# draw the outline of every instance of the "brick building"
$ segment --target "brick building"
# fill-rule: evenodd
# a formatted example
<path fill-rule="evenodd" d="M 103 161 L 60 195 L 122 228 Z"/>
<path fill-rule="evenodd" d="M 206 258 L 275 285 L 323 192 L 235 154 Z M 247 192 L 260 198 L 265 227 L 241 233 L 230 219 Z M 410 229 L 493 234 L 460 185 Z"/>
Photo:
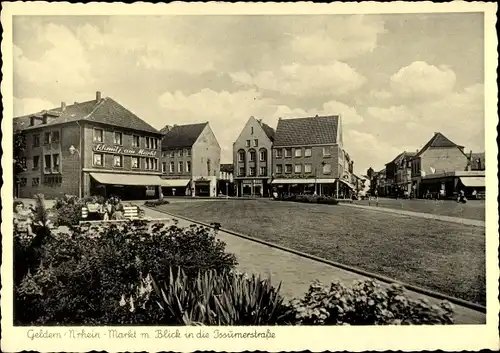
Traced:
<path fill-rule="evenodd" d="M 271 127 L 251 116 L 233 145 L 233 160 L 235 175 L 234 177 L 237 196 L 266 196 L 270 195 L 270 184 L 272 172 L 272 154 L 271 154 L 275 131 Z"/>
<path fill-rule="evenodd" d="M 161 146 L 162 150 L 162 185 L 161 183 L 163 195 L 175 195 L 208 196 L 213 197 L 217 195 L 217 181 L 220 169 L 220 159 L 221 149 L 215 136 L 207 121 L 206 123 L 168 126 L 165 126 L 161 131 L 163 135 Z"/>
<path fill-rule="evenodd" d="M 14 118 L 14 129 L 26 135 L 26 147 L 22 161 L 24 169 L 18 176 L 18 186 L 15 191 L 17 196 L 29 198 L 40 192 L 47 197 L 55 197 L 69 194 L 82 196 L 101 195 L 105 196 L 116 195 L 126 199 L 136 199 L 157 197 L 160 180 L 159 162 L 161 133 L 111 98 L 102 98 L 100 92 L 96 92 L 95 100 L 69 105 L 63 103 L 58 107 L 49 110 Z"/>
<path fill-rule="evenodd" d="M 300 193 L 326 195 L 333 195 L 337 197 L 349 197 L 354 190 L 352 170 L 353 164 L 343 147 L 341 116 L 318 116 L 314 117 L 290 119 L 279 119 L 273 146 L 273 184 L 279 193 Z"/>

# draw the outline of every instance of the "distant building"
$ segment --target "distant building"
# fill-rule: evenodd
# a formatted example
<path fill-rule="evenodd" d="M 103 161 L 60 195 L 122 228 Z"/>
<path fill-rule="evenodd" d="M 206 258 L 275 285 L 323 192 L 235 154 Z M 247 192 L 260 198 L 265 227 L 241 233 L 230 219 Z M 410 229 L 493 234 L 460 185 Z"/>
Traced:
<path fill-rule="evenodd" d="M 272 173 L 272 157 L 271 152 L 275 134 L 275 130 L 261 120 L 259 120 L 251 116 L 233 144 L 233 150 L 234 178 L 237 196 L 266 196 L 270 195 L 270 185 Z"/>
<path fill-rule="evenodd" d="M 388 196 L 398 196 L 402 197 L 406 193 L 411 194 L 412 190 L 412 160 L 416 153 L 412 152 L 405 152 L 407 151 L 401 153 L 390 162 L 386 164 L 386 177 L 389 194 Z"/>
<path fill-rule="evenodd" d="M 380 196 L 386 196 L 388 193 L 388 187 L 386 184 L 386 172 L 385 168 L 377 172 L 374 172 L 373 177 L 371 183 L 371 190 L 370 192 L 374 194 L 375 192 Z"/>
<path fill-rule="evenodd" d="M 166 126 L 161 130 L 163 134 L 162 143 L 162 190 L 164 195 L 181 196 L 179 195 L 206 196 L 215 197 L 217 194 L 217 181 L 220 171 L 220 157 L 221 149 L 215 136 L 207 121 L 205 123 L 182 125 Z"/>
<path fill-rule="evenodd" d="M 341 119 L 340 116 L 317 116 L 315 117 L 288 119 L 280 119 L 277 126 L 276 135 L 273 146 L 273 179 L 272 183 L 277 189 L 279 193 L 314 193 L 322 195 L 333 195 L 337 197 L 349 197 L 354 190 L 352 173 L 353 163 L 344 149 Z"/>
<path fill-rule="evenodd" d="M 471 170 L 476 171 L 486 170 L 485 169 L 485 154 L 484 152 L 482 153 L 471 153 L 470 158 L 470 160 Z"/>
<path fill-rule="evenodd" d="M 229 196 L 234 196 L 235 192 L 234 181 L 234 164 L 220 164 L 220 171 L 218 181 L 218 187 L 219 195 L 224 194 L 222 195 Z"/>

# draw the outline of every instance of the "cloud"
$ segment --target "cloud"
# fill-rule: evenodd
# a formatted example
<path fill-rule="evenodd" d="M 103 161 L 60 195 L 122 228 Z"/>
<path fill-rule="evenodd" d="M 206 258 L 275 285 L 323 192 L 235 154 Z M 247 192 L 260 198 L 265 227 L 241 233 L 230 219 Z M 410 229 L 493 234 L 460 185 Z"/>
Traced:
<path fill-rule="evenodd" d="M 45 109 L 51 109 L 58 106 L 47 100 L 39 98 L 25 98 L 21 99 L 14 97 L 13 102 L 13 109 L 15 117 L 30 114 L 41 111 Z"/>
<path fill-rule="evenodd" d="M 261 89 L 279 92 L 283 94 L 295 96 L 316 95 L 330 95 L 339 96 L 357 90 L 365 84 L 366 79 L 353 68 L 342 62 L 337 61 L 331 64 L 325 65 L 310 65 L 294 64 L 282 66 L 278 71 L 263 71 L 259 72 L 253 76 L 246 72 L 239 72 L 229 73 L 234 82 L 244 85 L 252 85 Z"/>
<path fill-rule="evenodd" d="M 431 65 L 421 61 L 416 61 L 411 64 L 402 68 L 390 78 L 390 84 L 394 93 L 403 97 L 418 99 L 437 99 L 453 91 L 456 80 L 456 75 L 449 67 L 442 65 L 438 67 Z"/>
<path fill-rule="evenodd" d="M 410 122 L 413 118 L 413 117 L 408 107 L 404 106 L 391 106 L 387 108 L 385 107 L 377 107 L 368 107 L 367 110 L 370 115 L 374 117 L 383 122 Z"/>

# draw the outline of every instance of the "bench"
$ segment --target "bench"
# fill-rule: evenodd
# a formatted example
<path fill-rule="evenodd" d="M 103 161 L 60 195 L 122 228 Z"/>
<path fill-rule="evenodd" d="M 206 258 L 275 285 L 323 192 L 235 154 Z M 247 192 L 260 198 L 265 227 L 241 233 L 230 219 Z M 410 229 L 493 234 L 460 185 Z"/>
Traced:
<path fill-rule="evenodd" d="M 139 210 L 138 206 L 131 205 L 129 206 L 124 206 L 124 218 L 127 219 L 138 219 L 139 217 Z M 85 206 L 83 206 L 81 212 L 81 218 L 83 219 L 87 219 L 89 214 L 89 208 Z"/>

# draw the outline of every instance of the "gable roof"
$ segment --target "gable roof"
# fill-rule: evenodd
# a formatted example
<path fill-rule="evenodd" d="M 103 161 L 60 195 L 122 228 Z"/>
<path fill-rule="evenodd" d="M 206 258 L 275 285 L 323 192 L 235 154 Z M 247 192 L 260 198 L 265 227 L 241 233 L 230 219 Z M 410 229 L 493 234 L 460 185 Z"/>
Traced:
<path fill-rule="evenodd" d="M 162 140 L 162 148 L 165 149 L 192 147 L 204 129 L 208 122 L 203 123 L 194 124 L 178 125 L 174 125 L 164 136 Z"/>
<path fill-rule="evenodd" d="M 389 164 L 394 163 L 399 160 L 406 157 L 412 157 L 416 155 L 416 152 L 408 152 L 404 151 L 398 155 L 390 162 L 385 165 Z"/>
<path fill-rule="evenodd" d="M 275 135 L 275 130 L 271 127 L 265 123 L 260 120 L 259 119 L 259 124 L 260 124 L 265 133 L 271 141 L 274 141 Z"/>
<path fill-rule="evenodd" d="M 93 100 L 85 102 L 72 104 L 65 107 L 64 112 L 60 106 L 46 111 L 56 117 L 48 118 L 46 124 L 40 125 L 30 126 L 30 117 L 34 115 L 43 115 L 44 111 L 19 117 L 14 118 L 14 130 L 23 129 L 33 129 L 45 126 L 52 126 L 70 122 L 74 122 L 83 120 L 111 125 L 129 129 L 154 133 L 159 134 L 159 131 L 138 117 L 127 109 L 111 98 L 107 97 L 99 101 Z"/>
<path fill-rule="evenodd" d="M 312 145 L 333 144 L 337 143 L 337 133 L 339 125 L 339 116 L 315 116 L 317 117 L 312 117 L 289 119 L 280 119 L 276 131 L 274 142 L 274 146 Z"/>
<path fill-rule="evenodd" d="M 430 148 L 449 148 L 454 147 L 459 148 L 463 148 L 463 146 L 458 145 L 453 142 L 446 137 L 441 133 L 436 131 L 434 135 L 415 156 L 416 157 L 420 156 L 423 152 Z"/>

